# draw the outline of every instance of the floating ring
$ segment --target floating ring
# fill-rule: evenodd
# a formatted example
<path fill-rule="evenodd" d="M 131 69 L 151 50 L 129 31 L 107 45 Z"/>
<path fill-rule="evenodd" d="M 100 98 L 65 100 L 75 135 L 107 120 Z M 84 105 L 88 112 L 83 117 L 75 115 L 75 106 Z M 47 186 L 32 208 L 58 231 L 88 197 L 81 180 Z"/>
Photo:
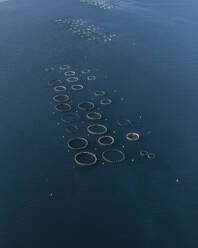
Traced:
<path fill-rule="evenodd" d="M 69 112 L 72 108 L 70 104 L 65 103 L 61 103 L 57 105 L 55 106 L 57 107 L 55 107 L 57 111 L 62 112 Z"/>
<path fill-rule="evenodd" d="M 87 80 L 91 81 L 92 80 L 96 80 L 96 76 L 92 75 L 94 76 L 89 76 L 88 75 Z"/>
<path fill-rule="evenodd" d="M 71 68 L 71 66 L 69 65 L 60 65 L 59 68 L 59 70 L 67 70 Z"/>
<path fill-rule="evenodd" d="M 119 163 L 124 161 L 125 160 L 125 156 L 124 152 L 120 151 L 122 150 L 114 149 L 109 149 L 111 150 L 107 150 L 102 153 L 102 157 L 104 161 L 111 163 Z M 115 159 L 115 160 L 107 158 L 107 154 L 109 153 L 116 153 L 122 156 L 121 157 L 120 159 Z"/>
<path fill-rule="evenodd" d="M 130 141 L 135 141 L 139 140 L 140 136 L 138 133 L 127 133 L 126 135 L 126 139 Z"/>
<path fill-rule="evenodd" d="M 95 91 L 94 94 L 96 96 L 103 96 L 107 93 L 106 92 L 102 90 L 97 90 L 99 91 Z"/>
<path fill-rule="evenodd" d="M 98 138 L 98 143 L 102 146 L 109 146 L 113 144 L 115 140 L 114 137 L 110 136 L 102 136 Z"/>
<path fill-rule="evenodd" d="M 96 164 L 97 160 L 97 158 L 95 154 L 90 152 L 81 152 L 77 153 L 74 157 L 74 159 L 75 163 L 81 166 L 91 166 L 95 164 Z M 82 157 L 81 159 L 83 159 L 81 162 L 80 159 L 80 157 Z M 90 162 L 86 162 L 88 161 L 90 160 Z"/>
<path fill-rule="evenodd" d="M 62 84 L 62 81 L 60 80 L 52 80 L 48 82 L 48 84 L 51 88 L 52 87 L 58 86 Z"/>
<path fill-rule="evenodd" d="M 154 153 L 148 153 L 147 158 L 150 159 L 155 159 L 156 158 L 156 154 Z"/>
<path fill-rule="evenodd" d="M 71 88 L 72 90 L 77 91 L 81 90 L 85 87 L 81 84 L 75 84 L 77 85 L 72 85 Z"/>
<path fill-rule="evenodd" d="M 84 74 L 88 74 L 92 71 L 89 69 L 85 69 L 87 70 L 82 70 L 81 73 Z"/>
<path fill-rule="evenodd" d="M 108 129 L 107 128 L 107 127 L 101 124 L 92 124 L 94 125 L 89 125 L 87 128 L 88 133 L 94 135 L 101 135 L 106 134 Z M 93 128 L 98 129 L 98 131 L 96 130 L 97 131 L 92 130 L 95 129 Z"/>
<path fill-rule="evenodd" d="M 119 126 L 125 126 L 123 127 L 130 126 L 132 124 L 130 120 L 126 119 L 127 120 L 124 119 L 120 119 L 122 120 L 118 120 L 117 123 Z"/>
<path fill-rule="evenodd" d="M 101 99 L 100 102 L 101 105 L 110 105 L 112 102 L 113 101 L 109 98 L 105 98 L 107 99 Z"/>
<path fill-rule="evenodd" d="M 82 102 L 78 104 L 78 108 L 81 110 L 85 111 L 89 111 L 93 109 L 94 109 L 95 106 L 94 103 L 88 101 L 86 102 Z"/>
<path fill-rule="evenodd" d="M 69 83 L 76 82 L 80 79 L 77 77 L 69 77 L 71 78 L 67 78 L 66 81 Z"/>
<path fill-rule="evenodd" d="M 61 119 L 63 122 L 67 123 L 78 122 L 80 119 L 80 115 L 77 113 L 64 113 L 66 114 L 62 114 Z"/>
<path fill-rule="evenodd" d="M 72 150 L 80 150 L 85 149 L 88 145 L 88 140 L 84 138 L 78 137 L 77 138 L 73 138 L 68 141 L 67 144 L 68 148 Z M 79 143 L 79 145 L 78 147 L 76 143 Z"/>
<path fill-rule="evenodd" d="M 68 71 L 63 74 L 67 77 L 71 77 L 75 75 L 75 71 Z"/>
<path fill-rule="evenodd" d="M 140 151 L 140 156 L 144 157 L 148 157 L 148 153 L 149 155 L 148 151 Z"/>
<path fill-rule="evenodd" d="M 59 94 L 61 95 L 57 95 L 53 97 L 53 100 L 56 102 L 65 102 L 69 100 L 69 96 L 65 94 L 63 95 Z"/>
<path fill-rule="evenodd" d="M 86 117 L 88 118 L 86 119 L 93 120 L 100 120 L 102 117 L 101 113 L 97 112 L 90 112 L 88 113 L 87 113 Z"/>
<path fill-rule="evenodd" d="M 61 86 L 56 86 L 53 88 L 55 92 L 61 92 L 66 91 L 67 88 L 65 86 L 59 85 Z"/>

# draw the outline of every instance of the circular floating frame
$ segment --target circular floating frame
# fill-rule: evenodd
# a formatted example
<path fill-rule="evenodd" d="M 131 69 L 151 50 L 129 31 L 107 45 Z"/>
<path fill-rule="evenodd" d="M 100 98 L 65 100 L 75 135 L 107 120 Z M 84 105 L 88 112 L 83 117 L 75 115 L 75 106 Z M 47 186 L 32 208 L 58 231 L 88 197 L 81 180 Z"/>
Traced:
<path fill-rule="evenodd" d="M 77 77 L 70 77 L 65 80 L 69 83 L 71 83 L 76 82 L 80 79 Z"/>
<path fill-rule="evenodd" d="M 84 89 L 84 86 L 81 84 L 74 84 L 76 85 L 72 85 L 71 88 L 73 91 L 79 91 Z"/>
<path fill-rule="evenodd" d="M 67 90 L 66 86 L 60 85 L 53 87 L 54 91 L 58 93 L 58 92 L 62 92 Z"/>
<path fill-rule="evenodd" d="M 56 104 L 56 108 L 55 106 L 56 111 L 61 112 L 69 112 L 72 108 L 70 104 L 65 103 L 61 103 L 57 105 Z"/>
<path fill-rule="evenodd" d="M 110 136 L 102 136 L 98 138 L 98 141 L 99 145 L 104 146 L 109 146 L 113 145 L 115 141 L 114 137 Z M 101 141 L 105 139 L 109 139 L 110 141 L 110 143 L 107 143 Z"/>
<path fill-rule="evenodd" d="M 59 102 L 62 103 L 63 102 L 67 102 L 69 100 L 69 96 L 65 94 L 60 94 L 55 96 L 54 95 L 53 99 L 55 102 Z M 57 99 L 59 98 L 64 98 L 62 99 Z"/>
<path fill-rule="evenodd" d="M 99 96 L 103 96 L 107 93 L 106 92 L 102 90 L 99 90 L 94 92 L 94 96 L 98 97 Z"/>
<path fill-rule="evenodd" d="M 138 141 L 140 137 L 140 135 L 139 134 L 134 132 L 135 133 L 127 133 L 126 135 L 126 139 L 129 141 Z"/>
<path fill-rule="evenodd" d="M 71 77 L 75 75 L 75 71 L 68 71 L 63 74 L 67 77 Z"/>
<path fill-rule="evenodd" d="M 76 154 L 75 153 L 74 160 L 77 165 L 84 166 L 92 166 L 96 164 L 97 160 L 97 158 L 95 154 L 90 152 L 84 151 L 86 152 L 80 152 Z M 79 157 L 82 155 L 87 155 L 91 157 L 92 157 L 93 161 L 89 163 L 80 162 L 79 159 Z"/>
<path fill-rule="evenodd" d="M 87 112 L 86 118 L 93 121 L 102 119 L 102 114 L 98 112 L 89 112 L 88 114 Z M 95 117 L 92 116 L 95 115 Z"/>
<path fill-rule="evenodd" d="M 94 109 L 95 106 L 94 103 L 87 101 L 83 102 L 82 102 L 78 104 L 78 108 L 81 110 L 85 111 L 89 111 L 93 109 Z M 83 103 L 85 105 L 86 104 L 90 106 L 88 107 L 83 107 Z"/>
<path fill-rule="evenodd" d="M 120 151 L 122 150 L 114 149 L 110 149 L 105 151 L 102 153 L 102 156 L 103 160 L 109 163 L 120 163 L 124 161 L 125 160 L 125 156 L 124 152 Z M 111 160 L 106 157 L 106 154 L 111 152 L 116 152 L 120 154 L 121 154 L 121 158 L 118 160 Z"/>
<path fill-rule="evenodd" d="M 94 125 L 89 125 L 87 128 L 88 133 L 92 135 L 102 135 L 106 134 L 108 130 L 106 126 L 101 124 L 92 124 Z M 94 132 L 93 130 L 90 130 L 95 127 L 98 127 L 103 128 L 103 131 L 98 132 Z"/>
<path fill-rule="evenodd" d="M 88 140 L 84 138 L 80 137 L 78 137 L 70 139 L 67 143 L 68 148 L 72 150 L 82 150 L 86 148 L 87 148 L 88 144 Z M 77 147 L 72 146 L 72 144 L 71 143 L 75 141 L 81 141 L 85 143 L 81 146 L 79 147 Z"/>

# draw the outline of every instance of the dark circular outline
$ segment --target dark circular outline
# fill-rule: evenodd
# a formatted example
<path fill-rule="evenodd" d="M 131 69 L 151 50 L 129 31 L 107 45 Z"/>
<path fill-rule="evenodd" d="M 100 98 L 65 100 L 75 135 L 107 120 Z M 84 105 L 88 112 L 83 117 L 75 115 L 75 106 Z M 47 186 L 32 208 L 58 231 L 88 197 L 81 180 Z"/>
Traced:
<path fill-rule="evenodd" d="M 98 144 L 102 146 L 109 146 L 113 145 L 115 141 L 114 137 L 107 135 L 105 135 L 98 138 Z M 111 139 L 111 143 L 106 144 L 108 143 L 103 143 L 102 144 L 101 139 L 106 138 L 106 137 Z"/>
<path fill-rule="evenodd" d="M 84 166 L 92 166 L 96 164 L 97 160 L 98 160 L 96 155 L 93 153 L 86 151 L 82 152 L 80 152 L 76 154 L 75 153 L 74 160 L 77 165 Z M 91 155 L 94 159 L 94 161 L 90 163 L 82 163 L 77 160 L 77 157 L 82 154 L 86 154 Z"/>
<path fill-rule="evenodd" d="M 125 158 L 125 153 L 118 149 L 108 149 L 110 150 L 105 150 L 102 154 L 102 156 L 103 160 L 109 163 L 120 163 L 124 161 L 126 157 Z M 117 152 L 121 154 L 122 156 L 123 157 L 119 160 L 115 160 L 115 161 L 107 159 L 105 156 L 105 153 L 109 152 L 113 152 L 111 151 L 116 152 Z"/>
<path fill-rule="evenodd" d="M 87 128 L 88 133 L 92 135 L 103 135 L 107 133 L 108 129 L 105 125 L 101 124 L 91 124 L 93 125 L 89 125 Z M 93 126 L 99 126 L 104 128 L 104 132 L 94 132 L 90 130 L 91 127 L 95 127 Z"/>
<path fill-rule="evenodd" d="M 82 150 L 86 148 L 87 148 L 88 144 L 88 140 L 82 137 L 75 137 L 77 138 L 72 138 L 68 140 L 67 145 L 69 149 L 74 150 Z M 82 147 L 76 148 L 75 148 L 70 145 L 70 141 L 71 142 L 75 140 L 81 140 L 85 142 L 85 143 Z"/>

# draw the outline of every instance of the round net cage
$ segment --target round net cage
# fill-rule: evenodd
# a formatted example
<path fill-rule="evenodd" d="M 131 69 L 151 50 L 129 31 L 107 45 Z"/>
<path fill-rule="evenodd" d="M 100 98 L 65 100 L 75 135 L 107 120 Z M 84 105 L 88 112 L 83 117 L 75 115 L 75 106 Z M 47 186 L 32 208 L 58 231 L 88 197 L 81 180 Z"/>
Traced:
<path fill-rule="evenodd" d="M 69 100 L 69 96 L 65 94 L 61 94 L 54 96 L 53 99 L 55 102 L 67 102 Z"/>
<path fill-rule="evenodd" d="M 93 109 L 94 109 L 95 106 L 94 103 L 87 101 L 88 102 L 84 101 L 86 102 L 82 102 L 78 104 L 78 108 L 81 110 L 85 111 L 89 111 Z"/>
<path fill-rule="evenodd" d="M 56 93 L 66 91 L 67 88 L 65 86 L 61 85 L 60 86 L 56 86 L 53 88 L 55 92 L 58 92 Z"/>
<path fill-rule="evenodd" d="M 114 137 L 110 136 L 102 136 L 98 138 L 98 143 L 102 146 L 109 146 L 113 145 L 115 140 Z"/>
<path fill-rule="evenodd" d="M 109 163 L 119 163 L 124 161 L 125 160 L 125 156 L 124 152 L 120 151 L 122 150 L 114 149 L 109 149 L 111 150 L 107 150 L 102 153 L 102 156 L 103 160 Z"/>
<path fill-rule="evenodd" d="M 87 118 L 88 119 L 93 121 L 97 120 L 100 120 L 102 118 L 102 114 L 98 112 L 89 112 L 89 114 L 88 112 L 86 116 Z"/>
<path fill-rule="evenodd" d="M 72 108 L 70 104 L 64 103 L 59 103 L 61 104 L 56 105 L 55 109 L 60 112 L 69 112 Z"/>
<path fill-rule="evenodd" d="M 85 149 L 88 145 L 88 140 L 84 138 L 80 137 L 78 137 L 70 139 L 67 143 L 69 149 L 74 150 L 80 150 Z"/>
<path fill-rule="evenodd" d="M 141 136 L 137 133 L 127 133 L 126 135 L 126 139 L 129 141 L 138 141 L 140 137 Z"/>
<path fill-rule="evenodd" d="M 92 166 L 96 164 L 97 160 L 97 158 L 95 154 L 90 152 L 84 151 L 86 152 L 81 152 L 77 153 L 74 157 L 74 160 L 77 165 L 84 166 Z"/>
<path fill-rule="evenodd" d="M 89 125 L 87 128 L 88 133 L 94 135 L 102 135 L 107 133 L 107 127 L 105 125 L 99 124 L 92 124 L 94 125 Z"/>

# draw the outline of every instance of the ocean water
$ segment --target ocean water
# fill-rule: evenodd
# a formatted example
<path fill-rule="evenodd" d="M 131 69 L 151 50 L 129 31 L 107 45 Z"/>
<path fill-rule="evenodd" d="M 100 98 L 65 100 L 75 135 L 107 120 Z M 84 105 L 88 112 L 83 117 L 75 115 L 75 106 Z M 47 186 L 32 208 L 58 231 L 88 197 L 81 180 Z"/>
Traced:
<path fill-rule="evenodd" d="M 78 0 L 40 1 L 9 0 L 0 4 L 1 55 L 0 92 L 0 108 L 2 115 L 0 127 L 1 137 L 1 178 L 0 182 L 1 202 L 0 246 L 4 248 L 43 247 L 134 247 L 138 248 L 197 247 L 198 243 L 197 232 L 198 213 L 197 180 L 197 156 L 198 134 L 197 130 L 198 76 L 198 19 L 197 14 L 198 4 L 195 0 L 183 1 L 173 0 L 161 1 L 149 0 L 129 1 L 116 1 L 117 7 L 108 11 L 83 4 Z M 66 144 L 68 135 L 58 113 L 54 113 L 53 92 L 48 85 L 49 80 L 64 78 L 57 68 L 64 64 L 68 64 L 76 71 L 90 68 L 97 77 L 95 81 L 86 83 L 86 90 L 78 95 L 71 94 L 71 105 L 92 98 L 91 93 L 95 90 L 105 90 L 112 101 L 112 105 L 99 109 L 107 119 L 106 123 L 111 133 L 116 130 L 116 148 L 123 149 L 126 154 L 126 161 L 120 164 L 99 164 L 91 168 L 74 168 L 73 153 L 68 151 Z M 116 39 L 108 43 L 87 41 L 73 34 L 63 26 L 55 23 L 56 18 L 84 18 L 88 23 L 104 27 L 105 32 L 117 33 Z M 131 129 L 118 127 L 115 121 L 120 119 L 130 119 L 142 138 L 139 143 L 131 144 L 125 140 L 125 135 Z M 156 160 L 142 159 L 137 153 L 143 148 L 156 153 Z M 55 72 L 44 72 L 47 67 L 55 67 Z M 84 129 L 89 122 L 77 123 Z"/>

